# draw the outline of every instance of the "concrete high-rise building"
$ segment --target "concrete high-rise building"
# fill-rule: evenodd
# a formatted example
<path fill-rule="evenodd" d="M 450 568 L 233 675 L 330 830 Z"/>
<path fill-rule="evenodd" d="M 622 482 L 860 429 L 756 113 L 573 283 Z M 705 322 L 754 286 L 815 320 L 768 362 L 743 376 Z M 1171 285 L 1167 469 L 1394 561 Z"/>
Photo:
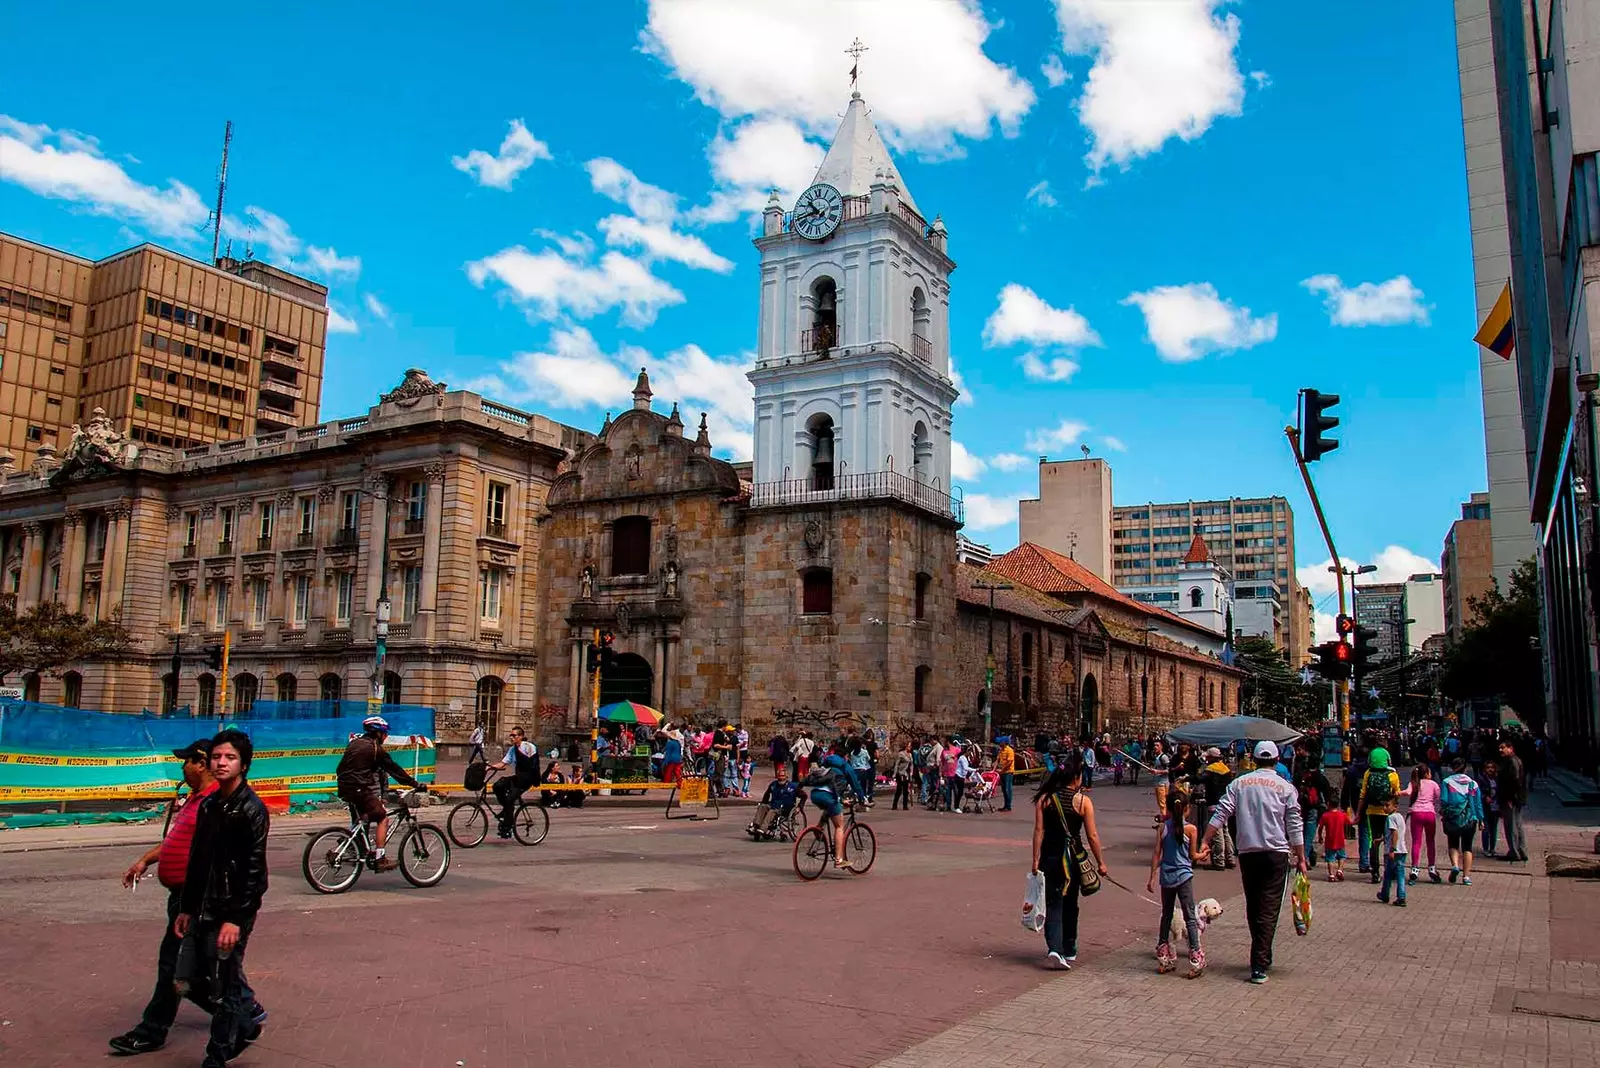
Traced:
<path fill-rule="evenodd" d="M 1491 0 L 1456 0 L 1456 30 L 1477 313 L 1480 322 L 1488 315 L 1512 273 L 1498 99 L 1490 15 Z M 1475 345 L 1479 365 L 1488 481 L 1488 503 L 1493 575 L 1504 589 L 1516 564 L 1534 553 L 1534 532 L 1529 516 L 1528 473 L 1516 353 L 1509 360 Z"/>
<path fill-rule="evenodd" d="M 1039 497 L 1019 501 L 1019 540 L 1044 546 L 1079 562 L 1104 581 L 1114 582 L 1111 525 L 1113 505 L 1111 468 L 1104 459 L 1095 458 L 1052 462 L 1041 456 L 1039 464 Z"/>
<path fill-rule="evenodd" d="M 328 316 L 326 287 L 260 262 L 223 259 L 213 266 L 145 243 L 96 262 L 0 233 L 0 446 L 25 468 L 43 447 L 65 449 L 70 428 L 103 409 L 117 430 L 136 442 L 181 448 L 317 422 Z"/>
<path fill-rule="evenodd" d="M 1382 662 L 1396 658 L 1399 654 L 1404 633 L 1406 583 L 1402 582 L 1358 584 L 1354 600 L 1354 614 L 1358 625 L 1372 628 L 1376 633 L 1374 644 L 1376 662 Z"/>
<path fill-rule="evenodd" d="M 1404 618 L 1413 620 L 1406 625 L 1408 649 L 1414 652 L 1422 649 L 1429 640 L 1445 633 L 1445 625 L 1442 575 L 1429 573 L 1411 575 L 1404 583 Z"/>
<path fill-rule="evenodd" d="M 1446 637 L 1452 642 L 1459 640 L 1464 627 L 1472 618 L 1471 602 L 1487 593 L 1493 584 L 1490 501 L 1488 493 L 1472 493 L 1470 500 L 1461 505 L 1461 518 L 1453 522 L 1445 538 L 1440 560 Z"/>

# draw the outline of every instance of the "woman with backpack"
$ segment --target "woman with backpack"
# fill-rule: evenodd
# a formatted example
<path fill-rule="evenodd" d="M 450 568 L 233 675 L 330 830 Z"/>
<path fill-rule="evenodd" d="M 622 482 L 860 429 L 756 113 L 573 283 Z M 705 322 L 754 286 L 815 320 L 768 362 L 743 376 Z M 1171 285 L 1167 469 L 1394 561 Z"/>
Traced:
<path fill-rule="evenodd" d="M 1374 884 L 1380 883 L 1382 865 L 1378 860 L 1378 845 L 1385 841 L 1387 815 L 1386 807 L 1391 800 L 1397 800 L 1401 791 L 1399 775 L 1390 765 L 1390 753 L 1379 745 L 1371 750 L 1368 757 L 1368 769 L 1362 774 L 1360 791 L 1353 816 L 1366 828 L 1373 846 L 1374 860 L 1370 866 L 1371 880 Z"/>
<path fill-rule="evenodd" d="M 1440 795 L 1440 787 L 1427 764 L 1420 764 L 1413 769 L 1410 797 L 1411 865 L 1409 882 L 1418 882 L 1422 845 L 1425 838 L 1428 857 L 1428 874 L 1431 882 L 1439 884 L 1442 880 L 1437 870 L 1435 859 L 1435 841 Z"/>
<path fill-rule="evenodd" d="M 1469 763 L 1458 757 L 1452 765 L 1453 774 L 1446 778 L 1441 786 L 1440 817 L 1445 829 L 1451 868 L 1449 881 L 1454 884 L 1459 877 L 1463 885 L 1469 886 L 1473 854 L 1473 841 L 1478 824 L 1484 820 L 1484 808 L 1478 782 L 1468 773 Z"/>

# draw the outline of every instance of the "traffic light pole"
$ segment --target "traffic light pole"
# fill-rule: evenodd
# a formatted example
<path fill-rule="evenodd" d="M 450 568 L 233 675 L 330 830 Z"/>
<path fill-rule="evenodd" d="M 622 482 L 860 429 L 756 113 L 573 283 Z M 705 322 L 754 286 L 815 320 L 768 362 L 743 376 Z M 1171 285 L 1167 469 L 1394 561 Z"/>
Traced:
<path fill-rule="evenodd" d="M 1287 425 L 1285 432 L 1298 468 L 1300 472 L 1331 559 L 1334 563 L 1339 615 L 1346 614 L 1346 600 L 1341 558 L 1338 554 L 1319 498 L 1301 450 L 1299 429 Z M 1334 688 L 1336 711 L 1342 731 L 1348 734 L 1350 723 L 1350 681 L 1346 679 Z"/>

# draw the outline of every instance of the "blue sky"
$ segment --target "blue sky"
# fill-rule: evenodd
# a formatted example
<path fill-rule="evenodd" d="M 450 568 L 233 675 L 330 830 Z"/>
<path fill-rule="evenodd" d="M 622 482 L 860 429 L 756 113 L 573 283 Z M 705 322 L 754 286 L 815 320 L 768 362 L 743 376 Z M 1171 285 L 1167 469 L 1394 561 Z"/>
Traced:
<path fill-rule="evenodd" d="M 260 256 L 329 282 L 343 331 L 330 337 L 323 414 L 360 412 L 410 365 L 584 427 L 621 405 L 638 365 L 650 365 L 659 400 L 711 412 L 713 440 L 730 455 L 748 449 L 750 413 L 741 369 L 754 342 L 757 272 L 751 214 L 777 186 L 787 202 L 807 183 L 848 97 L 846 46 L 865 40 L 861 87 L 918 204 L 950 229 L 954 355 L 967 392 L 954 421 L 972 536 L 1004 548 L 1015 542 L 1015 498 L 1032 494 L 1036 455 L 1074 456 L 1082 443 L 1112 461 L 1117 501 L 1285 493 L 1294 505 L 1302 566 L 1327 560 L 1281 432 L 1302 385 L 1342 394 L 1342 448 L 1316 468 L 1342 554 L 1400 574 L 1433 560 L 1462 499 L 1485 482 L 1453 25 L 1449 5 L 1096 0 L 829 0 L 791 5 L 702 0 L 682 3 L 504 4 L 445 19 L 435 5 L 390 4 L 380 21 L 336 4 L 233 8 L 178 3 L 150 12 L 95 3 L 29 14 L 30 38 L 73 41 L 70 77 L 52 48 L 8 54 L 0 93 L 0 229 L 95 257 L 146 239 L 201 256 L 224 120 L 237 124 L 225 230 Z"/>

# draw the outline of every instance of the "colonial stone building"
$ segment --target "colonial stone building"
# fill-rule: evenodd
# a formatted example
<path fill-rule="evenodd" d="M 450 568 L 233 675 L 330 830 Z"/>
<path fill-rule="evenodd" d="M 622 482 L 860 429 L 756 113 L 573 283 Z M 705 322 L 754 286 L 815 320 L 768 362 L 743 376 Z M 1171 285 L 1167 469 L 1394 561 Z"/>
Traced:
<path fill-rule="evenodd" d="M 365 699 L 374 683 L 376 613 L 381 594 L 392 603 L 388 653 L 377 685 L 386 702 L 434 705 L 444 736 L 469 731 L 475 714 L 493 727 L 507 717 L 534 718 L 537 633 L 538 520 L 559 465 L 590 435 L 433 383 L 418 370 L 363 416 L 177 451 L 131 443 L 99 417 L 77 433 L 59 461 L 48 447 L 27 471 L 9 473 L 0 484 L 0 582 L 22 611 L 49 597 L 98 618 L 120 618 L 137 643 L 121 664 L 84 664 L 60 677 L 22 679 L 29 698 L 105 710 L 190 708 L 200 714 L 216 714 L 225 688 L 199 652 L 233 632 L 225 708 L 242 716 L 255 700 Z"/>

